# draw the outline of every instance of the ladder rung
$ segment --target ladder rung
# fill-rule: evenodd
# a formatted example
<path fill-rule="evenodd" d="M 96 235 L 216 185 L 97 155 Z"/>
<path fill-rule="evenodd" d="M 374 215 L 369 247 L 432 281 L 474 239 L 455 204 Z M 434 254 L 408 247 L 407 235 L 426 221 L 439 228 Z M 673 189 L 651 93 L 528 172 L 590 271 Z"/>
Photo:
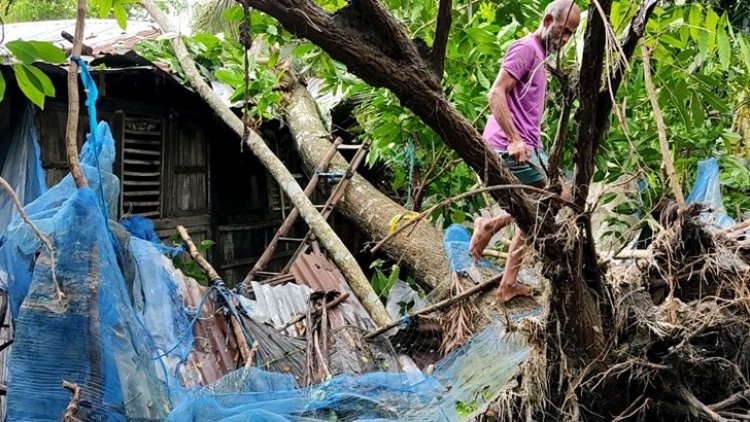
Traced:
<path fill-rule="evenodd" d="M 279 241 L 294 242 L 302 242 L 306 239 L 302 238 L 293 238 L 283 237 L 279 237 L 278 239 Z"/>
<path fill-rule="evenodd" d="M 337 147 L 337 149 L 342 150 L 357 150 L 363 147 L 362 146 L 361 144 L 360 144 L 342 144 Z"/>

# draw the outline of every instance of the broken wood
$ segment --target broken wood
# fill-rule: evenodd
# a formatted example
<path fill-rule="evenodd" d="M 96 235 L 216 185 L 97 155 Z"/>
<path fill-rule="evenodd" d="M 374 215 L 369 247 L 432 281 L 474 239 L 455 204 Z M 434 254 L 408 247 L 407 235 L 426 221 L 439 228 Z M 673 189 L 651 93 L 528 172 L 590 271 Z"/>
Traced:
<path fill-rule="evenodd" d="M 667 138 L 666 129 L 666 125 L 658 101 L 654 84 L 651 75 L 651 68 L 650 57 L 651 53 L 644 43 L 641 48 L 643 64 L 644 80 L 647 94 L 653 109 L 655 122 L 656 122 L 659 142 L 669 182 L 680 210 L 684 210 L 686 205 L 684 195 L 680 184 L 676 174 Z"/>
<path fill-rule="evenodd" d="M 421 315 L 427 314 L 441 310 L 455 303 L 470 297 L 487 289 L 499 283 L 502 278 L 503 273 L 501 272 L 484 282 L 468 289 L 459 295 L 446 299 L 427 307 L 409 314 L 403 318 L 380 327 L 364 336 L 365 339 L 370 339 L 378 336 L 401 324 L 404 319 L 409 319 Z"/>
<path fill-rule="evenodd" d="M 221 278 L 212 266 L 205 259 L 200 253 L 192 240 L 184 226 L 179 225 L 176 229 L 188 248 L 188 251 L 190 255 L 196 262 L 207 274 L 211 282 L 214 282 L 221 279 Z"/>
<path fill-rule="evenodd" d="M 77 384 L 69 382 L 65 380 L 63 382 L 63 387 L 69 390 L 72 394 L 70 402 L 66 409 L 62 419 L 63 422 L 77 422 L 79 421 L 78 417 L 80 396 L 81 389 Z"/>
<path fill-rule="evenodd" d="M 221 278 L 212 266 L 204 258 L 197 249 L 184 226 L 179 225 L 176 229 L 187 246 L 190 254 L 196 262 L 207 274 L 212 283 L 222 280 Z M 253 361 L 253 355 L 243 331 L 239 317 L 235 319 L 234 315 L 230 315 L 229 317 L 232 328 L 243 362 L 247 363 Z M 233 308 L 237 307 L 237 303 L 229 303 L 226 305 Z"/>
<path fill-rule="evenodd" d="M 349 297 L 349 292 L 345 292 L 337 297 L 337 298 L 332 301 L 325 304 L 325 307 L 330 310 L 342 303 Z M 306 318 L 306 314 L 300 314 L 287 322 L 284 326 L 277 329 L 279 332 L 283 332 L 292 326 L 299 322 L 300 322 Z"/>
<path fill-rule="evenodd" d="M 72 48 L 72 54 L 68 71 L 68 107 L 66 137 L 66 149 L 68 164 L 70 168 L 76 187 L 80 188 L 89 186 L 81 168 L 78 154 L 77 137 L 78 132 L 79 110 L 80 104 L 79 100 L 78 81 L 78 63 L 73 59 L 81 56 L 86 10 L 86 0 L 78 0 L 77 6 L 75 36 Z"/>
<path fill-rule="evenodd" d="M 244 139 L 244 124 L 222 101 L 203 79 L 180 36 L 167 17 L 152 0 L 142 0 L 141 3 L 165 32 L 178 35 L 169 39 L 172 47 L 189 83 L 226 124 L 241 138 L 266 168 L 299 211 L 301 216 L 327 251 L 332 260 L 337 266 L 363 306 L 377 324 L 388 323 L 390 319 L 386 310 L 356 260 L 324 218 L 320 214 L 304 193 L 294 177 L 258 134 L 251 130 Z"/>

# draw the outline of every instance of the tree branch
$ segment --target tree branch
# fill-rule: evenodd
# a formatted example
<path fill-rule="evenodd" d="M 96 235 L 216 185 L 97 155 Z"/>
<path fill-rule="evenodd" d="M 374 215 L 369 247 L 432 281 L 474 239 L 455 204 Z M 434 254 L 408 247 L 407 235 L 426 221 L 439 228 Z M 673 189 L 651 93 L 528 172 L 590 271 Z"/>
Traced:
<path fill-rule="evenodd" d="M 651 75 L 650 52 L 646 46 L 641 45 L 645 85 L 649 100 L 652 106 L 656 123 L 660 146 L 669 181 L 675 196 L 676 201 L 681 211 L 685 209 L 685 198 L 681 187 L 676 175 L 674 166 L 667 138 L 666 127 L 664 120 L 658 101 L 654 84 Z"/>
<path fill-rule="evenodd" d="M 444 71 L 445 59 L 448 39 L 452 21 L 452 0 L 440 0 L 436 27 L 436 31 L 431 54 L 432 65 L 438 79 L 442 79 Z"/>
<path fill-rule="evenodd" d="M 78 85 L 78 64 L 75 60 L 71 60 L 69 65 L 68 76 L 68 108 L 66 136 L 66 148 L 68 164 L 73 178 L 78 188 L 89 186 L 81 168 L 78 153 L 77 139 L 79 115 L 79 106 L 80 108 Z M 72 52 L 72 56 L 77 57 L 81 55 L 83 35 L 85 22 L 86 4 L 86 0 L 78 0 L 77 5 L 76 27 Z"/>

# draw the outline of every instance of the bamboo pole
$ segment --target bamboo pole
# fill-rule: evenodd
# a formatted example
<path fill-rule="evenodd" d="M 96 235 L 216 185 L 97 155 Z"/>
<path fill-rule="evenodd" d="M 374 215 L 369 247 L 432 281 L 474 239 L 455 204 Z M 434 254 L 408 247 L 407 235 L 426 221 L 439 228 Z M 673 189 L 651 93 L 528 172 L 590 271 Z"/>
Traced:
<path fill-rule="evenodd" d="M 216 113 L 245 143 L 262 163 L 299 211 L 300 215 L 327 251 L 333 261 L 341 271 L 344 277 L 363 306 L 377 324 L 384 324 L 390 321 L 390 317 L 356 260 L 324 218 L 320 214 L 304 193 L 294 177 L 258 134 L 251 130 L 246 138 L 244 138 L 244 127 L 242 122 L 222 101 L 202 78 L 180 35 L 171 38 L 170 42 L 189 83 L 202 98 Z M 141 0 L 142 5 L 166 33 L 178 34 L 167 17 L 152 0 Z"/>
<path fill-rule="evenodd" d="M 68 76 L 68 108 L 66 136 L 66 150 L 68 163 L 73 178 L 78 188 L 89 186 L 85 177 L 82 171 L 79 160 L 77 142 L 78 125 L 80 104 L 78 86 L 78 64 L 75 60 L 71 60 L 69 65 Z M 82 49 L 82 42 L 85 22 L 86 6 L 86 0 L 78 0 L 77 5 L 76 26 L 72 51 L 72 56 L 80 56 Z"/>
<path fill-rule="evenodd" d="M 184 226 L 178 225 L 177 230 L 183 240 L 186 244 L 190 255 L 196 262 L 208 275 L 212 283 L 221 279 L 218 274 L 211 265 L 200 253 L 193 242 Z M 234 334 L 243 360 L 246 364 L 253 361 L 253 354 L 248 344 L 239 321 L 230 314 L 230 321 L 233 333 Z M 236 303 L 227 304 L 234 307 Z"/>

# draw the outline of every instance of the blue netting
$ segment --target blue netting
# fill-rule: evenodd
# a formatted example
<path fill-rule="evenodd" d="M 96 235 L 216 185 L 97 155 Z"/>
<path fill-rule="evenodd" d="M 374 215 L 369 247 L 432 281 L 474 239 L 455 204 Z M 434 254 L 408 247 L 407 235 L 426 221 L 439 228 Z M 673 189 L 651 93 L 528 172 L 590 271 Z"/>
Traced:
<path fill-rule="evenodd" d="M 458 224 L 451 224 L 445 232 L 444 241 L 444 247 L 448 256 L 451 271 L 461 273 L 465 273 L 476 267 L 493 268 L 502 272 L 502 267 L 497 266 L 486 259 L 482 258 L 476 263 L 469 253 L 469 247 L 471 238 L 471 234 L 465 226 Z"/>
<path fill-rule="evenodd" d="M 28 104 L 21 110 L 19 117 L 13 122 L 12 127 L 0 140 L 0 144 L 7 145 L 7 151 L 4 150 L 1 177 L 6 180 L 16 193 L 21 204 L 25 205 L 39 197 L 46 189 L 44 172 L 41 165 L 40 152 L 36 131 L 32 106 Z M 17 215 L 17 211 L 9 195 L 2 194 L 0 198 L 0 234 L 5 232 L 6 228 L 13 218 Z"/>
<path fill-rule="evenodd" d="M 734 220 L 728 216 L 724 207 L 720 186 L 719 170 L 718 161 L 714 158 L 698 161 L 696 178 L 692 189 L 687 199 L 687 204 L 700 203 L 704 203 L 711 207 L 713 212 L 705 214 L 704 218 L 707 223 L 716 225 L 721 228 L 725 228 L 734 224 Z"/>

